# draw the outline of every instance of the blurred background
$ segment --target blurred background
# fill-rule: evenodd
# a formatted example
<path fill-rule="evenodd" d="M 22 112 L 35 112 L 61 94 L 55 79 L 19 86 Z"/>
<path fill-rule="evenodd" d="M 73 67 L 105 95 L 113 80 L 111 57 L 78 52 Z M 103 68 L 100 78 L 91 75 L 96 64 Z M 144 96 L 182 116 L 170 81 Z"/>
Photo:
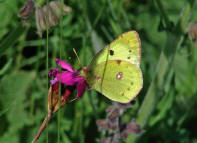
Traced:
<path fill-rule="evenodd" d="M 197 134 L 196 130 L 197 126 L 197 113 L 195 108 L 197 107 L 197 44 L 195 40 L 197 37 L 197 29 L 194 23 L 197 19 L 197 3 L 193 0 L 181 0 L 177 1 L 167 0 L 98 0 L 65 0 L 64 3 L 68 6 L 72 8 L 72 12 L 65 15 L 61 20 L 60 25 L 54 26 L 49 29 L 48 65 L 49 69 L 57 67 L 54 59 L 60 55 L 60 46 L 61 50 L 62 59 L 69 63 L 76 68 L 81 68 L 72 49 L 75 48 L 83 66 L 88 65 L 96 52 L 103 48 L 118 36 L 123 33 L 131 30 L 135 30 L 139 33 L 142 45 L 142 59 L 141 67 L 143 74 L 144 85 L 142 90 L 135 100 L 135 104 L 121 115 L 122 122 L 125 123 L 135 119 L 144 131 L 143 135 L 137 135 L 131 134 L 125 139 L 117 142 L 130 143 L 134 142 L 141 143 L 151 142 L 162 143 L 197 143 Z M 35 12 L 23 27 L 21 20 L 18 16 L 18 11 L 25 4 L 26 0 L 1 0 L 0 3 L 0 98 L 0 143 L 25 143 L 31 141 L 39 128 L 47 112 L 46 108 L 48 91 L 47 86 L 48 85 L 46 60 L 47 46 L 46 40 L 47 34 L 44 30 L 41 38 L 38 34 L 38 30 L 36 26 Z M 48 125 L 47 129 L 41 136 L 37 143 L 47 142 L 54 143 L 59 139 L 61 143 L 100 143 L 103 136 L 111 136 L 104 132 L 99 131 L 95 121 L 106 118 L 106 108 L 113 104 L 110 100 L 95 91 L 91 90 L 85 93 L 83 98 L 68 104 L 61 109 L 60 119 L 56 113 Z M 35 3 L 43 7 L 45 0 L 35 0 Z M 68 60 L 70 56 L 73 60 Z"/>

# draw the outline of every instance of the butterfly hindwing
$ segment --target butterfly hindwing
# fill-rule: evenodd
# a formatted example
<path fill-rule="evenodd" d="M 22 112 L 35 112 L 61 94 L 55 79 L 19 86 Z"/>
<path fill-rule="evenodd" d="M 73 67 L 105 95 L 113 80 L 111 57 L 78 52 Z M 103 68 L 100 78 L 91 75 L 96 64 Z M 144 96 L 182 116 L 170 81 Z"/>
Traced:
<path fill-rule="evenodd" d="M 86 74 L 86 79 L 89 85 L 110 99 L 114 101 L 117 101 L 123 103 L 127 103 L 133 99 L 138 94 L 142 87 L 143 83 L 141 70 L 136 65 L 126 61 L 116 60 L 108 60 L 110 61 L 103 62 L 99 64 L 89 66 L 89 68 Z"/>

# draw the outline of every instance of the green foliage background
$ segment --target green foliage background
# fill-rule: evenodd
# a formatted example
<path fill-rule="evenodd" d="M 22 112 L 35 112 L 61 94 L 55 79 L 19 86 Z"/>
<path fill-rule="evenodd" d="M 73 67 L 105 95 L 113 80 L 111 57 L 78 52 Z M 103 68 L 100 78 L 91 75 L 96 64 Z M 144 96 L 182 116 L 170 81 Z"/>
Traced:
<path fill-rule="evenodd" d="M 129 143 L 133 142 L 180 143 L 197 143 L 197 138 L 196 125 L 197 115 L 196 109 L 197 103 L 197 44 L 190 41 L 187 34 L 188 22 L 197 21 L 197 3 L 193 0 L 181 0 L 177 1 L 173 0 L 106 0 L 68 0 L 64 2 L 74 10 L 62 19 L 62 24 L 63 32 L 58 25 L 50 29 L 49 34 L 49 68 L 56 68 L 55 58 L 59 56 L 60 47 L 61 43 L 60 34 L 62 32 L 62 58 L 77 68 L 80 67 L 72 50 L 74 47 L 79 55 L 82 65 L 87 65 L 91 60 L 95 53 L 101 49 L 122 33 L 131 30 L 135 30 L 139 33 L 142 44 L 142 68 L 144 80 L 144 86 L 142 91 L 137 97 L 135 106 L 127 111 L 122 120 L 126 122 L 132 119 L 136 118 L 146 132 L 141 136 L 130 135 L 124 142 Z M 18 11 L 24 4 L 26 0 L 2 0 L 0 3 L 0 16 L 1 20 L 0 25 L 0 143 L 23 143 L 31 141 L 39 128 L 46 114 L 47 92 L 48 92 L 47 85 L 46 52 L 46 32 L 41 39 L 36 33 L 35 19 L 33 17 L 24 28 L 22 27 L 20 20 L 17 16 Z M 96 124 L 97 119 L 105 118 L 105 110 L 112 102 L 94 91 L 87 91 L 82 98 L 65 106 L 61 110 L 60 119 L 55 114 L 49 124 L 47 129 L 41 136 L 37 143 L 46 142 L 47 134 L 49 138 L 48 142 L 56 142 L 60 136 L 60 142 L 69 143 L 93 143 L 98 142 L 102 135 L 97 129 Z M 72 57 L 73 61 L 69 61 L 68 57 Z"/>

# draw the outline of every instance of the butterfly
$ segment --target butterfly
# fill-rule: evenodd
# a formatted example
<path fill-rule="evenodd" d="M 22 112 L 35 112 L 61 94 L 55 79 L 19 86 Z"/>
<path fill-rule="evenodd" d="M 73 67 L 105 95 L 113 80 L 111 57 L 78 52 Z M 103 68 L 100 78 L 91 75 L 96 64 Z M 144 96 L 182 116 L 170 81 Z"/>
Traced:
<path fill-rule="evenodd" d="M 143 84 L 143 80 L 142 73 L 140 68 L 141 56 L 141 42 L 138 33 L 135 31 L 130 31 L 120 35 L 120 36 L 96 54 L 95 56 L 89 65 L 83 69 L 85 78 L 86 81 L 91 88 L 96 90 L 111 100 L 116 101 L 122 103 L 127 103 L 134 99 L 138 94 L 142 88 Z"/>

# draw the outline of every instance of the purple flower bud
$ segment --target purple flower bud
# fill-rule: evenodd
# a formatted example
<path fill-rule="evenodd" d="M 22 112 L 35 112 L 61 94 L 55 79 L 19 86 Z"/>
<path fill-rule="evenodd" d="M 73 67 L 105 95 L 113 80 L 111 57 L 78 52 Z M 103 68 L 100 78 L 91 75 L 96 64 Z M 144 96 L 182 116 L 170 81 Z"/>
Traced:
<path fill-rule="evenodd" d="M 19 10 L 18 15 L 23 21 L 25 24 L 26 20 L 28 20 L 29 19 L 33 12 L 35 8 L 35 4 L 34 4 L 33 0 L 28 0 L 23 7 Z"/>
<path fill-rule="evenodd" d="M 49 26 L 53 26 L 57 25 L 58 21 L 51 7 L 46 5 L 43 7 L 43 10 L 46 16 L 47 16 L 47 12 L 48 14 Z"/>
<path fill-rule="evenodd" d="M 57 1 L 51 1 L 53 2 L 49 2 L 51 3 L 49 4 L 52 9 L 54 14 L 58 20 L 61 19 L 62 16 L 68 14 L 66 13 L 70 13 L 72 10 L 72 9 L 64 4 L 61 3 Z"/>
<path fill-rule="evenodd" d="M 119 130 L 119 128 L 118 121 L 110 121 L 110 119 L 108 123 L 109 125 L 108 124 L 109 128 L 113 130 L 113 132 L 115 132 Z"/>
<path fill-rule="evenodd" d="M 97 120 L 96 123 L 100 131 L 105 130 L 109 128 L 109 125 L 107 120 Z"/>
<path fill-rule="evenodd" d="M 121 138 L 123 138 L 123 139 L 127 138 L 128 134 L 128 131 L 127 130 L 123 130 L 120 134 Z"/>
<path fill-rule="evenodd" d="M 110 139 L 111 140 L 110 138 L 102 137 L 101 142 L 104 143 L 111 143 Z"/>
<path fill-rule="evenodd" d="M 193 22 L 189 24 L 189 29 L 188 34 L 190 39 L 194 41 L 195 40 L 197 39 L 197 22 Z"/>
<path fill-rule="evenodd" d="M 126 125 L 126 129 L 128 133 L 134 133 L 138 135 L 142 134 L 144 132 L 141 128 L 139 124 L 137 124 L 135 120 L 132 120 L 131 122 Z"/>
<path fill-rule="evenodd" d="M 119 115 L 119 111 L 116 107 L 108 116 L 109 120 L 113 120 L 116 119 Z"/>
<path fill-rule="evenodd" d="M 112 139 L 111 143 L 120 143 L 119 138 L 120 140 L 120 135 L 116 133 L 116 135 L 115 133 Z"/>
<path fill-rule="evenodd" d="M 42 37 L 42 31 L 46 30 L 47 26 L 46 21 L 46 16 L 42 8 L 38 6 L 36 8 L 36 23 L 39 36 Z"/>
<path fill-rule="evenodd" d="M 110 112 L 115 108 L 113 106 L 109 106 L 106 110 L 106 112 Z"/>

